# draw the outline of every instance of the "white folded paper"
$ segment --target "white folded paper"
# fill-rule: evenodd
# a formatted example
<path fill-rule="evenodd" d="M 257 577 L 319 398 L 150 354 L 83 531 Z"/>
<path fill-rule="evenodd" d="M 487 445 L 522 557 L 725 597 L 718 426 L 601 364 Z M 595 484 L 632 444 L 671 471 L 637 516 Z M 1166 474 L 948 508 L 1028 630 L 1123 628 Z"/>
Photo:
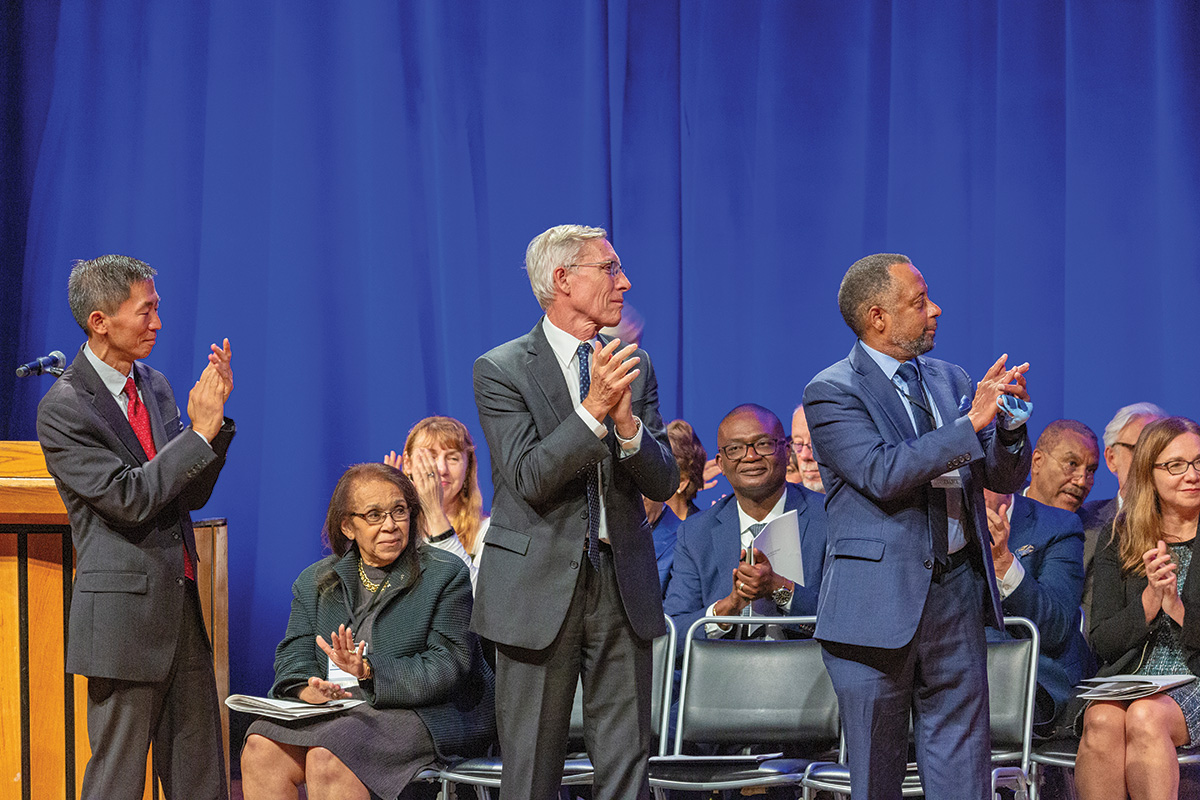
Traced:
<path fill-rule="evenodd" d="M 322 704 L 312 704 L 297 700 L 277 699 L 236 694 L 228 697 L 224 703 L 232 710 L 284 720 L 296 720 L 325 715 L 349 709 L 361 704 L 364 700 L 351 698 L 330 701 Z"/>
<path fill-rule="evenodd" d="M 1086 699 L 1119 701 L 1136 699 L 1149 696 L 1194 681 L 1196 676 L 1189 674 L 1182 675 L 1118 675 L 1101 678 L 1086 679 L 1077 687 L 1084 690 L 1079 696 Z"/>

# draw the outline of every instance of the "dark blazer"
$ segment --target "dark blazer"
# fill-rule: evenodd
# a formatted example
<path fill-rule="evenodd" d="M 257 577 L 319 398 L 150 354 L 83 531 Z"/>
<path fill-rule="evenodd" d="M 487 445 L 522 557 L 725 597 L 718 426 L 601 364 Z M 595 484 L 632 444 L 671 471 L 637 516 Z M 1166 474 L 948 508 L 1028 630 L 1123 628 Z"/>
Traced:
<path fill-rule="evenodd" d="M 685 520 L 680 527 L 672 573 L 663 609 L 672 619 L 680 636 L 684 636 L 689 626 L 703 615 L 709 606 L 728 595 L 732 588 L 732 573 L 739 563 L 741 550 L 740 521 L 735 497 L 729 494 L 710 508 Z M 821 495 L 801 487 L 787 484 L 785 510 L 796 510 L 804 572 L 802 587 L 797 580 L 790 615 L 815 615 L 825 560 L 827 522 Z"/>
<path fill-rule="evenodd" d="M 413 586 L 385 595 L 373 625 L 369 658 L 375 678 L 360 685 L 369 703 L 376 708 L 404 708 L 414 710 L 428 729 L 440 757 L 447 759 L 481 754 L 495 738 L 494 677 L 483 658 L 477 637 L 468 631 L 472 601 L 469 573 L 459 557 L 432 547 L 420 547 L 420 577 Z M 273 696 L 288 697 L 311 676 L 327 677 L 328 658 L 314 641 L 317 634 L 325 635 L 351 620 L 358 575 L 358 550 L 352 547 L 343 557 L 330 556 L 304 569 L 292 586 L 293 599 L 286 634 L 276 650 Z M 331 570 L 337 579 L 318 589 Z"/>
<path fill-rule="evenodd" d="M 1079 518 L 1071 512 L 1047 506 L 1019 495 L 1014 495 L 1008 546 L 1025 570 L 1025 576 L 1014 592 L 1002 602 L 1005 616 L 1025 616 L 1035 623 L 1042 635 L 1037 680 L 1054 701 L 1057 712 L 1070 697 L 1074 686 L 1095 672 L 1094 658 L 1080 629 L 1080 601 L 1083 584 L 1083 566 L 1082 561 L 1083 531 Z M 988 640 L 994 641 L 1004 638 L 998 629 L 988 627 Z"/>
<path fill-rule="evenodd" d="M 1090 641 L 1100 661 L 1098 675 L 1103 676 L 1136 672 L 1145 654 L 1151 627 L 1146 621 L 1140 597 L 1147 584 L 1147 577 L 1122 570 L 1117 541 L 1111 541 L 1112 522 L 1101 533 L 1095 563 L 1095 576 L 1090 635 Z M 1192 541 L 1192 566 L 1184 583 L 1181 597 L 1185 611 L 1181 640 L 1189 668 L 1195 674 L 1200 675 L 1200 535 Z"/>
<path fill-rule="evenodd" d="M 147 408 L 157 456 L 148 461 L 125 415 L 82 351 L 39 403 L 37 427 L 49 471 L 68 510 L 76 556 L 76 573 L 70 613 L 66 671 L 82 675 L 138 681 L 164 681 L 171 665 L 185 599 L 183 544 L 196 564 L 197 558 L 190 512 L 206 504 L 223 464 L 235 428 L 229 419 L 210 445 L 183 425 L 170 385 L 162 374 L 139 362 L 134 363 L 135 378 Z"/>
<path fill-rule="evenodd" d="M 644 426 L 639 452 L 618 459 L 619 446 L 611 420 L 607 420 L 608 435 L 599 439 L 576 413 L 561 370 L 539 321 L 530 333 L 485 353 L 474 364 L 474 389 L 480 420 L 490 450 L 494 493 L 492 514 L 478 579 L 471 629 L 494 642 L 537 650 L 549 646 L 562 626 L 574 589 L 588 532 L 585 468 L 598 463 L 602 475 L 607 526 L 622 603 L 635 633 L 646 641 L 665 633 L 654 547 L 641 496 L 664 501 L 678 489 L 679 475 L 658 407 L 657 386 L 652 365 L 646 351 L 636 350 L 641 372 L 632 384 L 632 410 Z"/>
<path fill-rule="evenodd" d="M 984 600 L 985 614 L 1000 623 L 1001 615 L 986 527 L 982 487 L 1002 493 L 1018 492 L 1029 467 L 1031 454 L 1024 427 L 1012 450 L 1002 445 L 993 423 L 977 434 L 962 409 L 974 396 L 975 386 L 960 366 L 922 356 L 919 360 L 922 377 L 942 416 L 943 426 L 919 438 L 893 384 L 857 342 L 847 358 L 820 372 L 806 388 L 803 400 L 825 488 L 829 528 L 829 552 L 819 600 L 816 638 L 853 645 L 898 648 L 912 640 L 921 616 L 932 577 L 933 558 L 927 486 L 935 477 L 965 466 L 964 493 L 977 536 L 967 544 L 976 548 L 991 600 L 991 615 Z"/>
<path fill-rule="evenodd" d="M 1095 555 L 1101 544 L 1101 532 L 1112 523 L 1119 509 L 1118 497 L 1105 500 L 1097 500 L 1084 503 L 1077 513 L 1081 520 L 1084 530 L 1084 541 L 1083 558 L 1085 574 L 1082 604 L 1085 621 L 1090 625 L 1090 618 L 1094 577 L 1094 567 Z"/>

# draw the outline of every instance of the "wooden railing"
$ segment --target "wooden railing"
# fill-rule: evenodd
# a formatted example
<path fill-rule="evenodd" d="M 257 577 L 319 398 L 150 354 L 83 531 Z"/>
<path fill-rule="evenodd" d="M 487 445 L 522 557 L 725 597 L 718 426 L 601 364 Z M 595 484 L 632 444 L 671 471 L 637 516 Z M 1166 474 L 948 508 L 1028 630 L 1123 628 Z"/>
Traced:
<path fill-rule="evenodd" d="M 74 570 L 74 554 L 66 512 L 37 442 L 0 442 L 0 675 L 19 676 L 19 692 L 0 692 L 0 788 L 0 796 L 26 799 L 77 798 L 85 766 L 90 755 L 86 729 L 86 678 L 65 674 L 65 644 Z M 198 521 L 194 525 L 200 562 L 197 579 L 203 613 L 212 646 L 221 711 L 227 777 L 229 772 L 228 712 L 222 703 L 229 693 L 228 628 L 227 524 L 224 518 Z M 158 797 L 157 782 L 148 781 L 146 798 Z"/>

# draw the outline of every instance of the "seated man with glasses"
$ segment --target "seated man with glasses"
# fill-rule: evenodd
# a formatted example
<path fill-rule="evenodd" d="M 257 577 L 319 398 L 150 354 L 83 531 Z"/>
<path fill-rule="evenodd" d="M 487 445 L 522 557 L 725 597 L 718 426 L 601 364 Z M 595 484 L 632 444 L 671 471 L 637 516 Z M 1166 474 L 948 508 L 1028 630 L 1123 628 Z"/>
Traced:
<path fill-rule="evenodd" d="M 806 488 L 814 492 L 824 494 L 825 490 L 813 449 L 803 404 L 799 404 L 793 413 L 790 446 L 796 458 L 800 483 Z"/>
<path fill-rule="evenodd" d="M 1068 419 L 1058 419 L 1048 424 L 1039 438 L 1032 455 L 1029 487 L 1025 491 L 1025 496 L 1044 504 L 1076 513 L 1090 493 L 1099 464 L 1099 450 L 1097 437 L 1089 427 L 1079 421 Z"/>
<path fill-rule="evenodd" d="M 1082 521 L 1085 536 L 1083 554 L 1085 573 L 1083 600 L 1084 616 L 1086 621 L 1091 604 L 1093 561 L 1101 531 L 1114 519 L 1124 502 L 1126 485 L 1134 447 L 1143 428 L 1149 423 L 1168 416 L 1167 412 L 1155 404 L 1142 402 L 1125 406 L 1118 410 L 1103 432 L 1104 458 L 1108 468 L 1118 479 L 1118 493 L 1112 498 L 1091 500 L 1084 503 L 1077 512 Z"/>
<path fill-rule="evenodd" d="M 778 416 L 761 406 L 746 404 L 731 410 L 718 427 L 718 463 L 734 491 L 708 509 L 689 517 L 680 526 L 664 608 L 683 637 L 690 624 L 703 615 L 742 615 L 754 600 L 771 598 L 781 614 L 815 615 L 824 561 L 827 532 L 823 498 L 803 487 L 785 483 L 788 441 Z M 756 548 L 752 565 L 746 557 L 746 548 L 767 523 L 792 510 L 796 511 L 804 575 L 786 576 L 775 573 L 769 560 Z M 713 624 L 704 632 L 711 637 L 726 633 Z"/>

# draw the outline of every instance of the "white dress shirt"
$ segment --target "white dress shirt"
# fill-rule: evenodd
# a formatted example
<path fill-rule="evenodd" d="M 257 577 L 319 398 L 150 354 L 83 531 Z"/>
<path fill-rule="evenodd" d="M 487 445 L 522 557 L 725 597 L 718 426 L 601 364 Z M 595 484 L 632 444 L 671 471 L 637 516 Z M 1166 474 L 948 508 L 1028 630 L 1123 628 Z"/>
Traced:
<path fill-rule="evenodd" d="M 543 330 L 562 371 L 575 411 L 599 439 L 607 436 L 607 430 L 602 421 L 597 421 L 582 405 L 580 394 L 580 369 L 577 349 L 582 342 L 553 324 L 548 317 L 543 317 Z M 638 452 L 641 444 L 643 428 L 641 421 L 635 416 L 637 431 L 628 441 L 617 434 L 617 439 L 620 446 L 620 458 L 626 458 Z M 607 543 L 607 521 L 601 470 L 597 467 L 597 483 L 600 501 L 599 538 Z M 593 353 L 600 347 L 599 340 L 592 339 Z M 594 357 L 589 359 L 589 371 L 594 365 Z"/>

